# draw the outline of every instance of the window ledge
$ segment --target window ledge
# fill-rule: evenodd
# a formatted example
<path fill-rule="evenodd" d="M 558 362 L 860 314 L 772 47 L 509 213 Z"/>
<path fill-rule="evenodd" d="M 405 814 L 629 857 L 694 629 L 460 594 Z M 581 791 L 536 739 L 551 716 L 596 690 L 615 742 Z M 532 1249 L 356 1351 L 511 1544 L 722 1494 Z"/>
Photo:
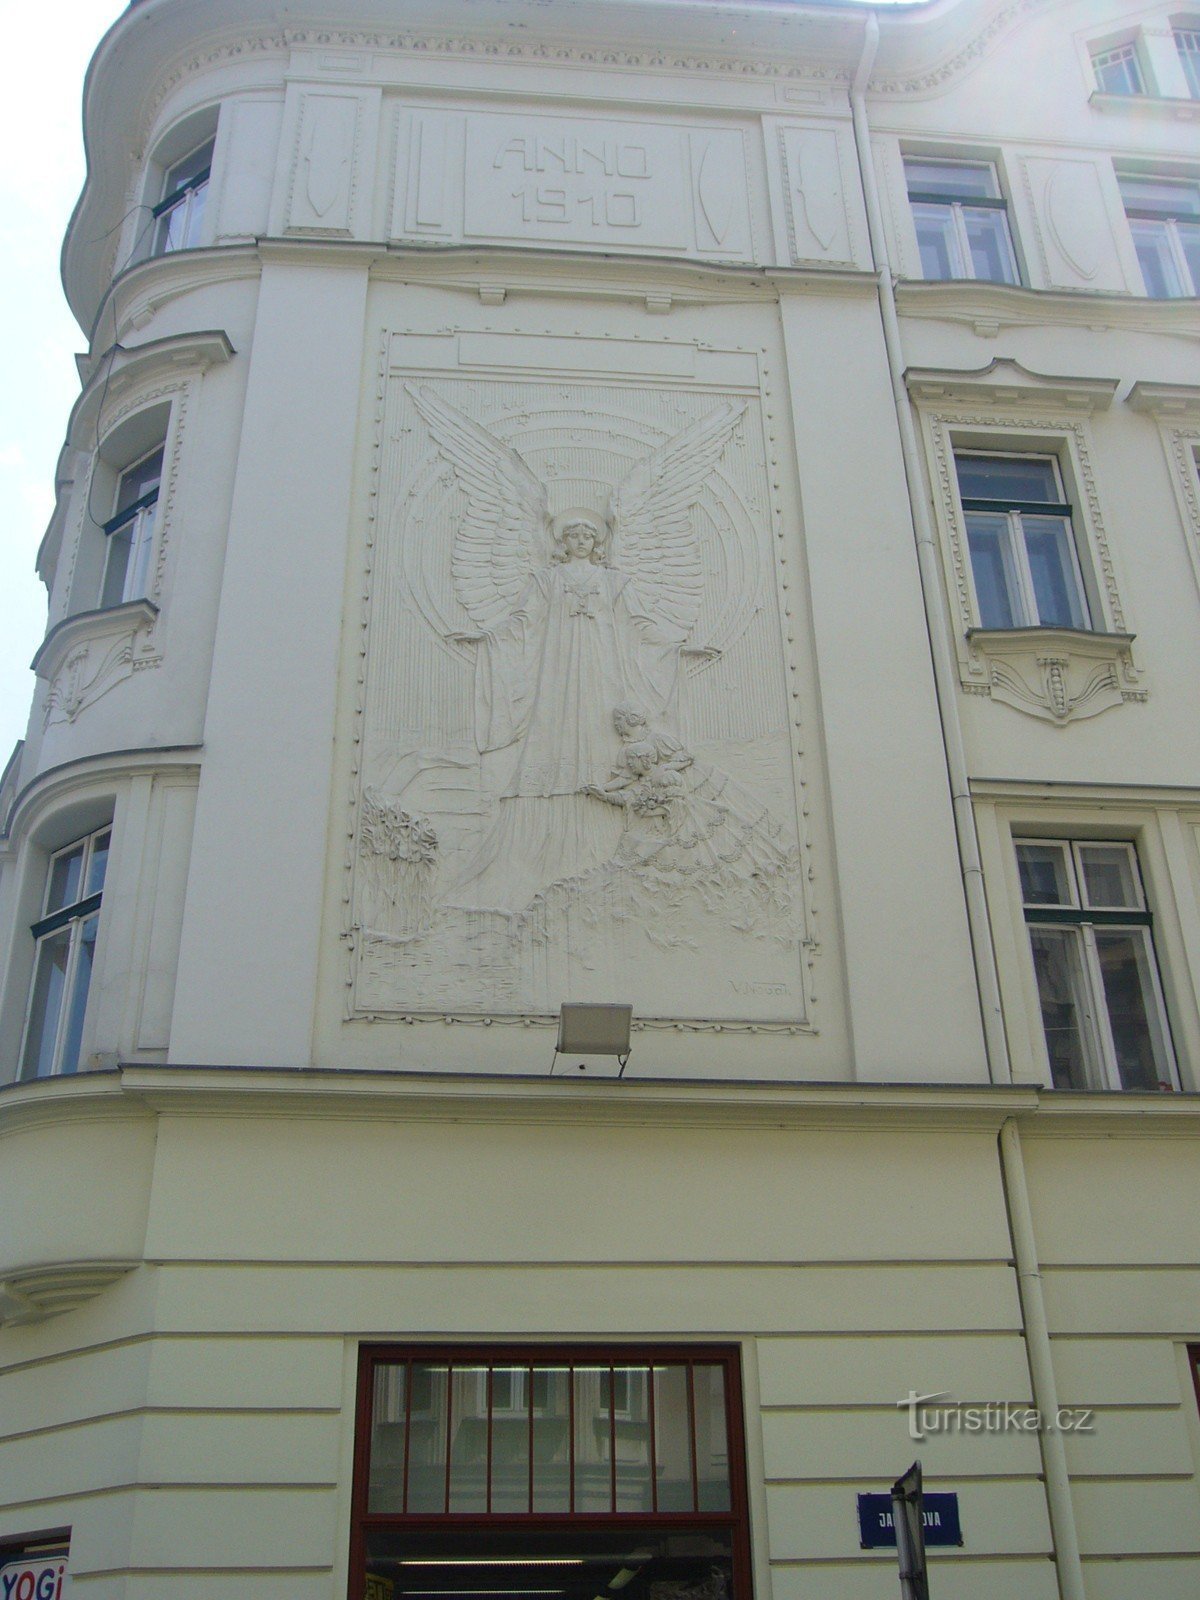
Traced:
<path fill-rule="evenodd" d="M 80 612 L 66 618 L 49 631 L 30 663 L 31 668 L 38 677 L 48 681 L 54 678 L 74 649 L 80 644 L 113 634 L 136 633 L 153 625 L 160 609 L 148 599 L 138 599 L 115 606 Z"/>
<path fill-rule="evenodd" d="M 1171 117 L 1184 121 L 1200 121 L 1200 101 L 1191 97 L 1173 97 L 1145 94 L 1114 94 L 1095 91 L 1089 97 L 1089 103 L 1092 108 L 1105 113 L 1147 113 L 1160 117 Z"/>
<path fill-rule="evenodd" d="M 149 599 L 138 599 L 116 606 L 87 611 L 66 618 L 49 631 L 30 664 L 36 675 L 50 686 L 43 706 L 46 725 L 55 720 L 71 722 L 89 705 L 139 668 L 157 665 L 160 658 L 152 646 L 153 629 L 160 609 Z"/>
<path fill-rule="evenodd" d="M 1135 687 L 1138 675 L 1130 654 L 1135 635 L 1123 632 L 1103 632 L 1062 627 L 1029 627 L 1008 629 L 969 628 L 966 635 L 972 660 L 981 664 L 987 680 L 964 683 L 968 692 L 987 695 L 1023 712 L 1059 726 L 1096 715 L 1128 701 L 1146 700 L 1146 690 Z"/>

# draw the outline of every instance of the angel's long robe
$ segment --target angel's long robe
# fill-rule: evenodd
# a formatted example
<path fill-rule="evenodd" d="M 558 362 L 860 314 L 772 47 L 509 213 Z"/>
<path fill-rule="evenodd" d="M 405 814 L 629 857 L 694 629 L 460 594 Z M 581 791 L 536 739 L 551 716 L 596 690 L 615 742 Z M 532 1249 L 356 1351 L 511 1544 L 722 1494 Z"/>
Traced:
<path fill-rule="evenodd" d="M 456 884 L 454 899 L 464 905 L 514 912 L 525 908 L 540 889 L 611 860 L 622 821 L 615 809 L 581 792 L 587 786 L 607 783 L 621 749 L 612 714 L 619 703 L 633 702 L 655 721 L 674 722 L 681 639 L 657 621 L 630 576 L 579 558 L 535 571 L 512 614 L 479 645 L 476 672 L 477 745 L 483 753 L 519 746 L 515 765 L 498 798 L 495 817 L 480 846 Z"/>

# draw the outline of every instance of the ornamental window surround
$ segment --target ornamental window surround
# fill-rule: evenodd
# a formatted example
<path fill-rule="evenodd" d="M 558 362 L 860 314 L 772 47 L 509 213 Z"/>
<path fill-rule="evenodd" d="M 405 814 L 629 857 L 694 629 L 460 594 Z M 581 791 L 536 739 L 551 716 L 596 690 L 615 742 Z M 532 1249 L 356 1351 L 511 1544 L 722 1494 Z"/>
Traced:
<path fill-rule="evenodd" d="M 1111 380 L 1041 378 L 1007 359 L 974 374 L 911 368 L 906 381 L 918 408 L 929 454 L 946 584 L 962 688 L 1061 726 L 1146 696 L 1095 469 L 1087 414 L 1108 407 L 1118 386 Z"/>

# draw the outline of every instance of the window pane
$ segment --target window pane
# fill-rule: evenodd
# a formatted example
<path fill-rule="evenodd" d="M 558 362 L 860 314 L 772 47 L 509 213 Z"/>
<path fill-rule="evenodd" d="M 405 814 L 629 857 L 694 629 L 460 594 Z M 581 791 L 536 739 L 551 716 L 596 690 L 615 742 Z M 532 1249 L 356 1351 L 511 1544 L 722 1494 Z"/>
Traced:
<path fill-rule="evenodd" d="M 984 628 L 1009 628 L 1026 625 L 1028 621 L 1021 599 L 1012 548 L 1010 518 L 1000 513 L 969 512 L 966 516 L 968 539 L 981 623 Z"/>
<path fill-rule="evenodd" d="M 368 1497 L 368 1511 L 399 1513 L 403 1510 L 403 1484 L 405 1425 L 406 1369 L 402 1364 L 381 1365 L 374 1370 Z"/>
<path fill-rule="evenodd" d="M 187 184 L 211 166 L 214 145 L 214 141 L 208 140 L 169 169 L 164 180 L 163 193 L 164 198 Z"/>
<path fill-rule="evenodd" d="M 50 914 L 76 902 L 83 897 L 80 886 L 86 843 L 80 844 L 54 858 L 51 868 L 46 904 L 46 915 Z"/>
<path fill-rule="evenodd" d="M 533 1423 L 533 1459 L 534 1477 L 533 1510 L 539 1512 L 567 1512 L 570 1508 L 570 1389 L 568 1368 L 538 1369 L 535 1373 L 535 1405 Z"/>
<path fill-rule="evenodd" d="M 657 1498 L 659 1511 L 691 1511 L 693 1507 L 692 1471 L 692 1430 L 687 1390 L 687 1368 L 680 1363 L 654 1367 L 653 1373 L 655 1404 L 655 1447 L 658 1482 Z"/>
<path fill-rule="evenodd" d="M 607 1401 L 608 1367 L 584 1366 L 574 1368 L 575 1433 L 574 1438 L 574 1506 L 576 1511 L 606 1512 L 612 1509 L 611 1417 Z"/>
<path fill-rule="evenodd" d="M 1200 30 L 1175 30 L 1175 39 L 1190 95 L 1194 98 L 1200 98 Z"/>
<path fill-rule="evenodd" d="M 1157 211 L 1165 218 L 1200 217 L 1200 184 L 1151 176 L 1145 177 L 1125 175 L 1118 179 L 1123 202 L 1127 209 Z"/>
<path fill-rule="evenodd" d="M 1041 1006 L 1042 1019 L 1053 1085 L 1060 1089 L 1084 1089 L 1098 1086 L 1095 1051 L 1091 1039 L 1083 972 L 1080 930 L 1030 925 L 1029 934 Z"/>
<path fill-rule="evenodd" d="M 1023 514 L 1021 520 L 1040 624 L 1079 628 L 1086 628 L 1088 620 L 1076 578 L 1070 524 L 1065 518 L 1052 518 Z"/>
<path fill-rule="evenodd" d="M 60 1058 L 59 1072 L 69 1073 L 78 1070 L 84 1017 L 92 973 L 99 916 L 97 912 L 84 920 L 81 927 L 77 924 L 78 951 L 68 999 L 68 1011 L 65 1035 Z"/>
<path fill-rule="evenodd" d="M 1131 852 L 1121 845 L 1079 845 L 1078 850 L 1082 869 L 1085 903 L 1091 908 L 1122 909 L 1140 909 L 1142 902 Z"/>
<path fill-rule="evenodd" d="M 617 1511 L 648 1512 L 653 1510 L 651 1479 L 651 1439 L 648 1399 L 649 1370 L 643 1366 L 614 1369 L 614 1389 L 616 1434 L 617 1488 L 616 1507 Z"/>
<path fill-rule="evenodd" d="M 70 930 L 64 927 L 42 939 L 38 946 L 30 1017 L 21 1073 L 22 1078 L 46 1076 L 54 1071 L 54 1051 L 64 991 L 70 941 Z"/>
<path fill-rule="evenodd" d="M 921 259 L 923 279 L 938 280 L 966 277 L 966 273 L 955 236 L 952 211 L 947 207 L 923 203 L 913 203 L 912 210 Z"/>
<path fill-rule="evenodd" d="M 731 1507 L 726 1413 L 723 1366 L 704 1362 L 694 1367 L 695 1430 L 699 1509 L 703 1511 L 727 1511 Z"/>
<path fill-rule="evenodd" d="M 973 275 L 976 279 L 1015 284 L 1018 280 L 1006 215 L 1003 211 L 990 209 L 984 210 L 964 207 L 962 213 L 970 250 Z"/>
<path fill-rule="evenodd" d="M 1172 1087 L 1166 1056 L 1162 1027 L 1152 995 L 1149 961 L 1148 937 L 1145 930 L 1096 929 L 1095 937 L 1120 1083 L 1123 1089 L 1148 1090 Z"/>
<path fill-rule="evenodd" d="M 528 1367 L 497 1366 L 493 1372 L 492 1511 L 527 1512 L 529 1508 L 529 1478 L 530 1444 Z M 452 1509 L 469 1509 L 465 1505 L 461 1507 L 452 1502 Z"/>
<path fill-rule="evenodd" d="M 1062 845 L 1035 843 L 1017 843 L 1016 848 L 1023 902 L 1028 905 L 1069 905 L 1073 903 L 1070 874 L 1066 858 L 1066 847 Z"/>
<path fill-rule="evenodd" d="M 100 605 L 105 608 L 121 604 L 124 599 L 134 527 L 130 522 L 107 537 L 106 562 Z"/>
<path fill-rule="evenodd" d="M 1057 504 L 1063 503 L 1055 463 L 1051 458 L 1008 455 L 981 455 L 957 453 L 955 461 L 960 493 L 964 499 L 980 499 Z"/>
<path fill-rule="evenodd" d="M 144 496 L 160 486 L 164 450 L 160 448 L 122 474 L 114 507 L 114 515 L 118 515 Z"/>
<path fill-rule="evenodd" d="M 1200 295 L 1200 224 L 1179 221 L 1175 225 L 1180 247 L 1189 271 L 1191 282 L 1186 290 L 1192 295 Z"/>
<path fill-rule="evenodd" d="M 412 1394 L 410 1420 L 408 1495 L 408 1512 L 444 1512 L 445 1506 L 448 1424 L 449 1369 L 445 1366 L 414 1362 L 411 1369 Z"/>
<path fill-rule="evenodd" d="M 1130 227 L 1147 295 L 1156 298 L 1180 297 L 1184 291 L 1171 251 L 1167 223 L 1130 219 Z"/>
<path fill-rule="evenodd" d="M 1134 46 L 1128 45 L 1093 56 L 1093 63 L 1098 86 L 1103 93 L 1135 95 L 1143 93 L 1142 77 Z"/>
<path fill-rule="evenodd" d="M 466 1366 L 453 1368 L 453 1397 L 450 1463 L 450 1512 L 483 1512 L 487 1510 L 487 1368 Z M 512 1478 L 512 1438 L 506 1433 L 502 1439 L 498 1431 L 494 1441 L 495 1453 L 504 1459 L 506 1478 Z M 528 1420 L 523 1417 L 516 1425 L 525 1445 L 524 1490 L 520 1504 L 514 1509 L 527 1510 L 528 1492 Z"/>
<path fill-rule="evenodd" d="M 97 835 L 92 842 L 92 850 L 88 866 L 87 881 L 84 897 L 101 892 L 105 879 L 112 833 L 106 831 Z"/>
<path fill-rule="evenodd" d="M 996 172 L 991 163 L 964 163 L 906 158 L 904 163 L 907 185 L 910 191 L 924 191 L 966 199 L 975 197 L 1000 198 Z"/>

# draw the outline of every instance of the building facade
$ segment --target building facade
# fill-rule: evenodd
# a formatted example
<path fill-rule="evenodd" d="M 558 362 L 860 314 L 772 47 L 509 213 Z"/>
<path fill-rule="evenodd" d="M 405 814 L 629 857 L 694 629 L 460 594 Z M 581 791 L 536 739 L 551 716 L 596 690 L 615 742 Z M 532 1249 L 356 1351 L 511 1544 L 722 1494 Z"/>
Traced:
<path fill-rule="evenodd" d="M 64 287 L 88 341 L 39 563 L 51 600 L 29 729 L 0 786 L 0 1575 L 17 1600 L 64 1590 L 94 1600 L 554 1595 L 586 1600 L 861 1600 L 896 1592 L 895 1553 L 864 1538 L 857 1506 L 920 1457 L 929 1490 L 955 1495 L 962 1540 L 930 1552 L 935 1596 L 1180 1600 L 1200 1589 L 1200 1098 L 1200 393 L 1196 365 L 1200 279 L 1200 18 L 1152 0 L 936 0 L 910 8 L 685 0 L 136 1 L 100 43 L 84 91 L 89 174 L 63 249 Z M 633 1008 L 629 1057 L 555 1052 L 560 1007 L 583 1001 Z"/>

